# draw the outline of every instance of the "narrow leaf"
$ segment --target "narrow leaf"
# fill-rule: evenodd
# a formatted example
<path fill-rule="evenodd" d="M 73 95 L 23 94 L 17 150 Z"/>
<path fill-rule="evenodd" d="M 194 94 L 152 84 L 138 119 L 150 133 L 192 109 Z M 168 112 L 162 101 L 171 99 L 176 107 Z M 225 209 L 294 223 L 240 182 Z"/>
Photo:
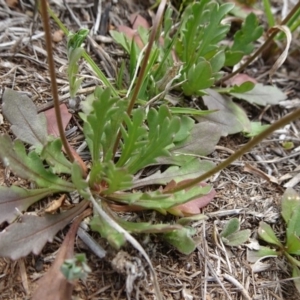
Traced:
<path fill-rule="evenodd" d="M 254 263 L 260 259 L 268 257 L 277 257 L 279 253 L 275 250 L 270 248 L 271 247 L 260 246 L 259 250 L 258 251 L 248 250 L 247 248 L 247 260 L 252 263 Z"/>
<path fill-rule="evenodd" d="M 295 286 L 298 291 L 299 294 L 300 292 L 300 270 L 298 266 L 293 266 L 292 275 Z"/>
<path fill-rule="evenodd" d="M 16 136 L 18 138 L 26 143 L 36 146 L 41 146 L 45 144 L 47 140 L 47 132 L 46 119 L 44 114 L 37 114 L 37 109 L 32 100 L 25 95 L 10 89 L 5 89 L 3 96 L 3 113 L 4 115 L 12 125 L 11 129 Z"/>
<path fill-rule="evenodd" d="M 38 255 L 48 240 L 51 242 L 58 231 L 66 226 L 70 221 L 84 210 L 89 203 L 83 200 L 81 203 L 66 212 L 54 215 L 46 215 L 42 217 L 31 215 L 25 215 L 21 218 L 21 222 L 14 223 L 3 230 L 0 234 L 0 256 L 5 257 L 9 257 L 14 260 L 27 255 L 31 252 Z"/>

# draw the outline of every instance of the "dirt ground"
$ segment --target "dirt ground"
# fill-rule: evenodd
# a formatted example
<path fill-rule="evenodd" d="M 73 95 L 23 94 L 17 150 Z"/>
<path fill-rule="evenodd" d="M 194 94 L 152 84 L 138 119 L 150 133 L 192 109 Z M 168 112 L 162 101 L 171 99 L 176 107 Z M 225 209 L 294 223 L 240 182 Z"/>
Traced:
<path fill-rule="evenodd" d="M 180 253 L 154 236 L 143 236 L 138 238 L 151 259 L 158 276 L 159 285 L 165 299 L 207 299 L 300 299 L 299 295 L 290 278 L 290 269 L 284 258 L 270 258 L 263 261 L 269 266 L 263 271 L 257 272 L 253 271 L 253 265 L 246 260 L 247 246 L 229 247 L 216 243 L 215 232 L 220 232 L 227 220 L 233 217 L 239 218 L 242 229 L 251 229 L 251 238 L 256 239 L 259 221 L 264 221 L 271 225 L 280 238 L 284 240 L 284 224 L 280 214 L 280 200 L 286 186 L 292 186 L 300 193 L 299 177 L 300 141 L 300 120 L 275 133 L 254 149 L 210 180 L 217 192 L 217 196 L 202 212 L 209 217 L 208 221 L 195 223 L 200 241 L 197 251 L 187 256 Z M 25 92 L 35 102 L 40 111 L 47 109 L 53 105 L 47 64 L 44 37 L 40 18 L 34 12 L 34 7 L 30 1 L 0 1 L 0 96 L 6 87 Z M 58 234 L 53 242 L 47 244 L 39 255 L 31 255 L 17 261 L 6 259 L 0 259 L 0 299 L 29 299 L 38 279 L 48 270 L 67 231 L 66 229 Z M 94 39 L 99 44 L 87 43 L 87 49 L 109 78 L 114 78 L 116 68 L 125 56 L 119 47 L 114 44 L 107 31 L 121 23 L 128 24 L 131 13 L 139 13 L 151 21 L 151 15 L 147 9 L 152 4 L 147 1 L 118 0 L 110 6 L 110 1 L 101 1 L 102 22 Z M 114 270 L 111 261 L 118 253 L 96 234 L 90 233 L 108 253 L 104 259 L 99 258 L 77 237 L 76 242 L 75 253 L 85 252 L 92 271 L 85 283 L 80 281 L 76 284 L 72 299 L 126 299 L 126 276 Z M 288 95 L 288 100 L 273 107 L 244 106 L 250 119 L 268 122 L 278 119 L 300 105 L 300 85 L 299 81 L 300 67 L 299 59 L 293 53 L 273 77 L 273 83 Z M 67 1 L 69 9 L 65 7 L 62 1 L 50 1 L 51 6 L 68 28 L 76 30 L 81 26 L 92 27 L 96 13 L 93 1 Z M 51 22 L 54 39 L 53 43 L 57 73 L 57 80 L 62 101 L 68 100 L 68 82 L 66 74 L 67 57 L 66 50 L 66 38 L 62 36 L 54 22 Z M 147 275 L 142 279 L 135 281 L 131 299 L 155 299 L 152 282 L 147 264 L 131 246 L 127 245 L 123 250 L 127 252 L 125 259 L 134 262 L 141 260 L 142 268 Z M 219 163 L 248 141 L 241 133 L 231 136 L 222 138 L 215 150 L 207 159 Z M 270 62 L 260 59 L 248 68 L 246 72 L 261 82 L 266 83 L 268 78 L 264 73 L 270 69 Z M 83 139 L 75 117 L 67 128 L 70 132 L 69 140 L 75 149 L 82 143 Z M 81 67 L 81 73 L 86 76 L 81 93 L 88 93 L 98 82 L 84 62 Z M 0 186 L 9 183 L 24 185 L 28 183 L 12 176 L 0 163 Z M 271 176 L 274 180 L 270 181 L 254 171 L 246 171 L 245 163 Z M 291 150 L 283 150 L 282 140 L 293 141 L 295 147 Z M 9 125 L 4 121 L 0 126 L 0 133 L 10 132 Z M 295 39 L 291 46 L 291 50 L 296 52 L 300 42 Z M 51 199 L 39 203 L 39 208 L 46 205 Z"/>

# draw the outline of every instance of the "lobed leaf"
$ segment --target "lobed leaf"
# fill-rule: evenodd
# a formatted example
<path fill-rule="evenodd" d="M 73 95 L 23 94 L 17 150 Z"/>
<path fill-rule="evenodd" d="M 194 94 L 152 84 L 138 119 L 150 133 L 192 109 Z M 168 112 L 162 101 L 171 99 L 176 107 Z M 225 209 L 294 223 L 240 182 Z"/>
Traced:
<path fill-rule="evenodd" d="M 13 221 L 16 217 L 20 215 L 21 212 L 26 211 L 29 206 L 47 196 L 57 192 L 57 190 L 49 188 L 38 189 L 34 189 L 30 190 L 22 188 L 15 186 L 8 187 L 0 186 L 0 224 L 5 221 L 9 222 Z"/>
<path fill-rule="evenodd" d="M 34 146 L 43 146 L 47 141 L 47 128 L 46 119 L 43 113 L 37 115 L 37 111 L 36 107 L 30 98 L 13 90 L 6 88 L 2 97 L 3 101 L 3 105 L 2 106 L 4 115 L 11 124 L 12 124 L 11 129 L 16 137 L 24 142 Z"/>
<path fill-rule="evenodd" d="M 17 140 L 13 143 L 7 135 L 0 135 L 0 156 L 3 161 L 5 165 L 9 166 L 12 171 L 17 175 L 23 178 L 31 181 L 36 182 L 39 187 L 51 188 L 60 191 L 64 191 L 69 192 L 74 189 L 74 185 L 58 177 L 50 171 L 45 169 L 42 161 L 36 152 L 30 152 L 27 156 L 24 145 L 21 142 Z"/>
<path fill-rule="evenodd" d="M 157 158 L 164 156 L 169 156 L 169 151 L 166 149 L 172 144 L 175 134 L 180 130 L 180 119 L 177 117 L 172 117 L 168 109 L 165 105 L 160 106 L 158 112 L 152 107 L 148 113 L 147 120 L 149 131 L 148 138 L 148 142 L 144 146 L 138 153 L 129 159 L 125 166 L 130 174 L 133 174 L 144 167 L 150 164 L 155 163 Z"/>
<path fill-rule="evenodd" d="M 62 150 L 62 143 L 60 139 L 55 139 L 57 140 L 49 141 L 47 144 L 43 149 L 41 153 L 41 159 L 45 159 L 51 168 L 52 171 L 57 174 L 63 173 L 67 174 L 71 174 L 71 170 L 72 164 L 64 155 L 61 150 Z"/>
<path fill-rule="evenodd" d="M 51 242 L 58 231 L 66 226 L 70 221 L 81 213 L 87 206 L 88 202 L 82 200 L 82 202 L 66 212 L 54 215 L 46 215 L 42 217 L 31 215 L 25 215 L 21 217 L 21 222 L 14 223 L 5 228 L 0 234 L 0 257 L 8 257 L 15 260 L 28 255 L 31 252 L 38 255 L 48 240 Z"/>

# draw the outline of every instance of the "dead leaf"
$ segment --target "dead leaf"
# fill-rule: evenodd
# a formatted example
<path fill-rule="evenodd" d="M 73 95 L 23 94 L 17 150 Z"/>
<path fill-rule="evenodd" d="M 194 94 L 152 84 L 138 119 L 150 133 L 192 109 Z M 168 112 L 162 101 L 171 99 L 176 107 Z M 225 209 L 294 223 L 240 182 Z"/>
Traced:
<path fill-rule="evenodd" d="M 64 193 L 59 199 L 51 201 L 51 203 L 46 207 L 45 212 L 48 213 L 52 214 L 56 212 L 62 205 L 66 197 L 66 196 Z"/>
<path fill-rule="evenodd" d="M 4 229 L 0 234 L 0 257 L 9 257 L 14 260 L 18 259 L 27 255 L 31 252 L 38 254 L 43 248 L 47 241 L 52 241 L 57 232 L 64 227 L 84 210 L 89 203 L 86 201 L 82 201 L 73 208 L 65 212 L 53 215 L 47 215 L 40 217 L 33 215 L 25 215 L 20 218 L 22 222 L 15 222 Z"/>
<path fill-rule="evenodd" d="M 8 7 L 11 8 L 16 8 L 18 6 L 18 2 L 20 1 L 17 0 L 7 0 L 5 1 Z"/>
<path fill-rule="evenodd" d="M 60 42 L 62 41 L 64 36 L 64 32 L 62 30 L 58 30 L 54 32 L 52 36 L 52 41 L 56 43 Z"/>
<path fill-rule="evenodd" d="M 245 82 L 249 82 L 249 81 L 254 83 L 255 84 L 257 83 L 256 79 L 253 78 L 246 74 L 238 74 L 236 75 L 225 82 L 226 85 L 232 86 L 236 85 L 239 86 Z"/>
<path fill-rule="evenodd" d="M 47 272 L 38 282 L 38 286 L 33 295 L 31 300 L 67 300 L 72 298 L 73 283 L 69 282 L 62 273 L 60 269 L 64 261 L 73 257 L 74 255 L 74 242 L 77 231 L 80 223 L 82 219 L 91 213 L 91 210 L 88 210 L 83 213 L 77 218 L 76 218 L 68 232 L 62 244 L 54 262 L 51 267 Z"/>
<path fill-rule="evenodd" d="M 150 26 L 147 20 L 139 14 L 137 13 L 133 13 L 135 14 L 131 14 L 130 19 L 131 24 L 133 29 L 138 29 L 138 27 L 142 27 L 148 29 L 150 28 Z"/>
<path fill-rule="evenodd" d="M 251 174 L 257 175 L 262 178 L 270 182 L 272 182 L 278 184 L 278 180 L 273 176 L 267 174 L 259 169 L 255 168 L 255 167 L 250 165 L 250 164 L 245 163 L 244 168 L 244 172 L 247 172 Z"/>
<path fill-rule="evenodd" d="M 27 274 L 25 265 L 24 260 L 25 259 L 19 259 L 18 262 L 21 278 L 23 287 L 25 291 L 26 295 L 30 294 L 29 293 L 28 277 Z"/>

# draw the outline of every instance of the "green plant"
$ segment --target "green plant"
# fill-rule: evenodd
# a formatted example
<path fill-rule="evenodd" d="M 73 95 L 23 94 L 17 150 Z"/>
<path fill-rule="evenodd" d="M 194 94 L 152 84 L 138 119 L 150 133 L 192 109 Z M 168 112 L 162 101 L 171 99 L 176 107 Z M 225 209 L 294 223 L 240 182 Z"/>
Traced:
<path fill-rule="evenodd" d="M 300 197 L 298 193 L 291 188 L 288 188 L 283 195 L 281 203 L 281 214 L 286 224 L 285 241 L 281 242 L 276 235 L 271 226 L 264 222 L 260 222 L 258 233 L 260 239 L 268 244 L 273 246 L 266 246 L 260 245 L 259 250 L 257 251 L 248 251 L 248 260 L 254 262 L 265 257 L 274 256 L 272 257 L 285 256 L 292 268 L 292 275 L 295 285 L 300 293 L 300 282 L 299 278 L 300 272 L 300 263 L 296 256 L 300 255 Z"/>
<path fill-rule="evenodd" d="M 63 273 L 67 280 L 71 281 L 80 279 L 85 280 L 90 272 L 91 272 L 91 270 L 87 264 L 87 260 L 85 254 L 76 254 L 74 258 L 70 259 L 66 259 L 61 267 L 61 272 Z"/>
<path fill-rule="evenodd" d="M 6 88 L 3 98 L 3 114 L 12 125 L 11 130 L 18 139 L 14 143 L 7 134 L 0 136 L 0 157 L 13 173 L 31 182 L 33 188 L 27 189 L 15 186 L 0 188 L 0 222 L 10 223 L 0 234 L 0 255 L 16 259 L 32 252 L 39 253 L 48 240 L 52 240 L 56 233 L 82 212 L 91 203 L 94 209 L 89 226 L 107 239 L 112 246 L 119 249 L 127 240 L 143 254 L 155 276 L 151 262 L 143 249 L 130 233 L 151 233 L 158 234 L 186 255 L 194 250 L 198 242 L 193 228 L 187 225 L 192 221 L 206 219 L 200 212 L 200 208 L 207 204 L 214 196 L 213 188 L 201 182 L 229 164 L 273 131 L 297 118 L 300 114 L 298 110 L 278 121 L 257 136 L 227 160 L 214 168 L 212 163 L 200 160 L 198 156 L 212 152 L 221 135 L 241 131 L 244 126 L 232 129 L 229 125 L 226 132 L 219 126 L 206 122 L 195 124 L 195 120 L 183 114 L 200 114 L 195 110 L 170 108 L 164 103 L 157 108 L 135 107 L 136 102 L 145 104 L 146 99 L 160 91 L 166 92 L 167 82 L 173 67 L 175 71 L 181 70 L 179 76 L 185 82 L 191 72 L 200 71 L 206 76 L 205 81 L 212 85 L 224 63 L 227 51 L 231 50 L 232 57 L 248 50 L 237 43 L 235 47 L 221 49 L 216 46 L 229 28 L 219 23 L 231 6 L 220 6 L 203 1 L 207 11 L 197 4 L 187 7 L 194 13 L 206 17 L 213 31 L 214 40 L 206 39 L 199 49 L 191 48 L 186 39 L 191 40 L 191 33 L 184 35 L 184 29 L 178 34 L 182 47 L 180 51 L 184 66 L 173 66 L 170 54 L 175 45 L 168 33 L 164 37 L 166 46 L 162 54 L 159 46 L 153 46 L 166 1 L 161 2 L 144 55 L 142 50 L 136 57 L 137 48 L 131 42 L 131 84 L 125 97 L 121 98 L 118 92 L 96 67 L 81 47 L 82 33 L 74 34 L 70 39 L 68 52 L 70 61 L 68 76 L 74 98 L 81 81 L 76 76 L 78 68 L 74 65 L 81 56 L 88 61 L 106 87 L 99 87 L 82 102 L 80 117 L 83 123 L 83 132 L 90 151 L 91 163 L 89 168 L 75 155 L 67 141 L 63 129 L 57 91 L 46 3 L 42 0 L 42 7 L 57 123 L 60 138 L 47 135 L 47 121 L 44 114 L 37 114 L 36 108 L 29 98 Z M 50 195 L 77 191 L 84 199 L 72 208 L 60 214 L 37 216 L 24 214 L 18 223 L 16 211 L 25 211 L 34 203 Z M 171 213 L 180 218 L 167 224 L 135 223 L 123 219 L 113 210 L 153 210 L 163 214 Z M 215 91 L 203 90 L 209 86 L 194 84 L 184 86 L 185 95 L 210 93 L 215 102 L 223 103 L 227 110 L 222 111 L 237 117 L 240 123 L 247 123 L 248 119 L 238 106 Z M 201 23 L 195 28 L 185 16 L 182 28 L 201 29 L 202 34 L 208 33 Z M 157 164 L 167 166 L 150 175 L 143 170 Z M 165 17 L 164 32 L 169 32 L 171 28 L 169 20 Z M 202 111 L 202 115 L 209 116 L 213 114 L 212 110 Z M 217 14 L 217 23 L 213 24 L 214 18 L 210 10 Z M 191 51 L 196 51 L 197 57 L 190 59 Z M 252 36 L 244 45 L 252 45 Z M 167 62 L 161 64 L 154 68 L 156 62 Z M 156 291 L 160 300 L 157 284 L 155 280 Z M 141 36 L 149 34 L 141 31 Z M 240 91 L 233 87 L 234 92 Z M 170 8 L 165 14 L 170 14 Z"/>
<path fill-rule="evenodd" d="M 240 230 L 240 223 L 238 219 L 236 218 L 231 218 L 226 224 L 224 228 L 221 232 L 220 235 L 222 240 L 225 245 L 230 246 L 239 246 L 246 242 L 250 236 L 251 232 L 249 229 L 244 230 Z"/>

